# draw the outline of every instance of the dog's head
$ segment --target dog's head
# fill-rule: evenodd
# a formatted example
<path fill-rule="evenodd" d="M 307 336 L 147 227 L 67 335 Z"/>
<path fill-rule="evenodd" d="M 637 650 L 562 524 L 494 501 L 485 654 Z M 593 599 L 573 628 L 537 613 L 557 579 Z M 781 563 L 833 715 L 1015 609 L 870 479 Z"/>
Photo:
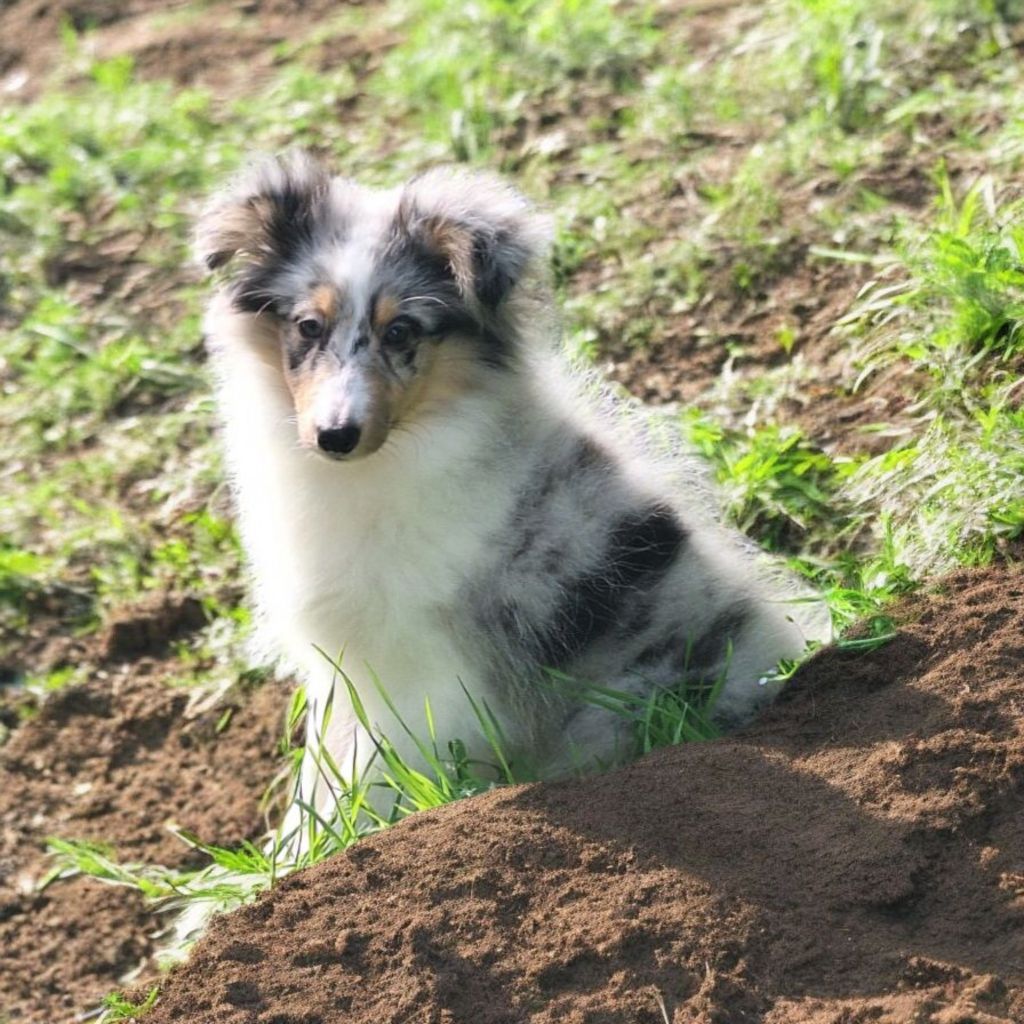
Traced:
<path fill-rule="evenodd" d="M 543 264 L 549 238 L 547 224 L 518 193 L 491 176 L 448 169 L 433 170 L 392 191 L 374 191 L 329 174 L 311 159 L 300 155 L 264 162 L 250 169 L 210 204 L 197 225 L 197 256 L 210 272 L 224 268 L 232 304 L 238 312 L 272 320 L 279 340 L 283 373 L 295 402 L 300 443 L 336 459 L 350 459 L 375 453 L 395 426 L 443 410 L 447 403 L 481 385 L 486 375 L 513 371 L 518 358 L 518 302 L 525 278 Z"/>

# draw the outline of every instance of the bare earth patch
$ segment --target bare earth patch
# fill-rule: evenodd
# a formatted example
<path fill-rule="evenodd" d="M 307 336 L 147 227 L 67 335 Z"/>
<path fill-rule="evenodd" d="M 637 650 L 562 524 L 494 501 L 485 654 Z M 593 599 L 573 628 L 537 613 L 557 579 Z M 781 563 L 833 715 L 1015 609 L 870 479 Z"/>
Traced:
<path fill-rule="evenodd" d="M 133 0 L 114 4 L 101 0 L 17 0 L 0 11 L 0 79 L 11 93 L 21 99 L 39 94 L 56 65 L 64 61 L 59 29 L 66 24 L 78 32 L 91 32 L 89 44 L 100 58 L 130 55 L 141 77 L 170 78 L 181 85 L 200 83 L 235 93 L 247 93 L 268 76 L 279 59 L 274 48 L 297 40 L 345 7 L 334 0 L 251 0 L 242 4 L 219 0 L 209 4 L 180 0 Z M 340 58 L 353 57 L 353 52 L 341 52 Z"/>
<path fill-rule="evenodd" d="M 230 703 L 189 714 L 189 692 L 168 685 L 175 663 L 156 660 L 147 653 L 166 649 L 165 640 L 155 644 L 142 619 L 125 620 L 96 639 L 94 646 L 106 652 L 90 682 L 53 696 L 35 716 L 17 727 L 0 753 L 0 949 L 4 950 L 0 979 L 0 1020 L 46 1024 L 69 1021 L 101 1000 L 128 973 L 142 966 L 144 978 L 152 976 L 153 935 L 163 924 L 137 893 L 81 878 L 56 883 L 39 893 L 35 888 L 50 867 L 44 852 L 47 837 L 94 840 L 111 845 L 122 860 L 184 867 L 204 861 L 167 831 L 167 823 L 190 829 L 212 843 L 235 844 L 265 831 L 260 799 L 279 765 L 276 750 L 287 696 L 280 687 L 268 685 Z M 166 619 L 172 633 L 188 608 L 176 606 Z"/>
<path fill-rule="evenodd" d="M 867 656 L 825 650 L 801 671 L 786 698 L 757 727 L 735 738 L 663 751 L 616 773 L 585 781 L 515 788 L 418 816 L 284 882 L 251 906 L 216 922 L 189 962 L 168 978 L 151 1024 L 199 1020 L 213 1024 L 420 1021 L 527 1022 L 773 1022 L 1012 1022 L 1024 1019 L 1024 574 L 1003 567 L 954 574 L 936 594 L 904 604 L 898 638 Z"/>

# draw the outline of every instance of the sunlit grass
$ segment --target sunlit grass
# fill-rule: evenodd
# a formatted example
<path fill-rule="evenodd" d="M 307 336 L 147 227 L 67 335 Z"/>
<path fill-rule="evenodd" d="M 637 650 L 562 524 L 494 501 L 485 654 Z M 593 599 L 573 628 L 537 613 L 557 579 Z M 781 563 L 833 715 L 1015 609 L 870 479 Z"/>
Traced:
<path fill-rule="evenodd" d="M 485 158 L 500 141 L 499 136 L 529 112 L 527 106 L 546 96 L 554 109 L 572 103 L 572 90 L 599 80 L 607 93 L 630 93 L 639 87 L 642 63 L 653 54 L 658 34 L 650 20 L 648 7 L 614 4 L 611 0 L 532 0 L 526 4 L 505 0 L 480 0 L 457 7 L 439 0 L 423 0 L 407 6 L 406 39 L 391 53 L 371 87 L 373 95 L 417 121 L 428 138 L 444 146 L 436 156 L 464 160 Z"/>
<path fill-rule="evenodd" d="M 147 1012 L 155 1006 L 159 996 L 159 986 L 153 986 L 148 990 L 147 994 L 136 1003 L 119 993 L 113 993 L 105 997 L 103 1002 L 104 1010 L 99 1019 L 102 1024 L 112 1024 L 119 1021 L 133 1022 L 144 1017 Z"/>

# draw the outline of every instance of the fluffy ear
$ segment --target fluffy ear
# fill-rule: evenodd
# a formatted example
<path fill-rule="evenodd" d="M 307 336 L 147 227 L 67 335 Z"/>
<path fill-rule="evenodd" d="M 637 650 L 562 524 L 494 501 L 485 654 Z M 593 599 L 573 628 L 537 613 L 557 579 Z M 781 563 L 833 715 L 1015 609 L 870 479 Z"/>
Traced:
<path fill-rule="evenodd" d="M 548 253 L 552 233 L 548 219 L 534 210 L 526 198 L 495 176 L 439 167 L 414 179 L 403 190 L 398 218 L 403 228 L 422 245 L 445 260 L 463 296 L 494 311 L 531 268 L 541 263 Z"/>
<path fill-rule="evenodd" d="M 200 216 L 196 226 L 194 249 L 197 259 L 208 272 L 232 264 L 232 277 L 247 276 L 249 285 L 269 284 L 274 274 L 313 240 L 320 211 L 330 189 L 330 175 L 307 154 L 296 153 L 284 157 L 264 159 L 253 164 L 212 198 Z"/>

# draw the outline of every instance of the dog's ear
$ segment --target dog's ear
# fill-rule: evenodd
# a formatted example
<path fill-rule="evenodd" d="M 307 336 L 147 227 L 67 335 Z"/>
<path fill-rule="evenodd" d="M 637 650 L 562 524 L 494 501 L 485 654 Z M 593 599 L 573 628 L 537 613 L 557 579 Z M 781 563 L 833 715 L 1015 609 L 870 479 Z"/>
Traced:
<path fill-rule="evenodd" d="M 326 170 L 304 153 L 294 153 L 283 157 L 269 158 L 255 162 L 212 199 L 200 216 L 196 225 L 194 249 L 197 260 L 209 272 L 231 264 L 234 272 L 283 265 L 313 239 L 319 212 L 329 193 L 330 177 Z"/>
<path fill-rule="evenodd" d="M 403 191 L 399 215 L 403 228 L 432 253 L 443 258 L 463 295 L 493 312 L 531 269 L 540 265 L 550 249 L 551 230 L 548 219 L 535 210 L 526 198 L 497 178 L 486 174 L 439 168 L 413 179 Z"/>

